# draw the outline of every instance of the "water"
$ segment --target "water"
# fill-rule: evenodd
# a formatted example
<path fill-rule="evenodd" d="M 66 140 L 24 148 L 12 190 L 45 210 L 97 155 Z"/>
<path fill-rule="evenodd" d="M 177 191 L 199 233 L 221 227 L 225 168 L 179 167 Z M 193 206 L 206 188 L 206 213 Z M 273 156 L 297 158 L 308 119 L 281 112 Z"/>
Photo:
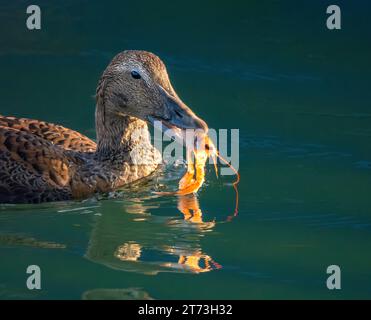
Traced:
<path fill-rule="evenodd" d="M 155 196 L 152 191 L 163 185 L 173 189 L 184 172 L 184 167 L 167 167 L 150 180 L 103 199 L 36 205 L 0 206 L 0 298 L 94 299 L 99 298 L 132 299 L 271 298 L 371 298 L 371 199 L 371 136 L 370 47 L 369 6 L 365 1 L 338 2 L 342 9 L 343 30 L 330 32 L 325 27 L 327 1 L 285 1 L 252 1 L 224 5 L 214 2 L 174 4 L 87 1 L 55 3 L 39 0 L 42 11 L 42 30 L 32 32 L 25 29 L 26 1 L 0 2 L 0 85 L 2 114 L 41 119 L 63 124 L 94 138 L 94 92 L 99 76 L 111 58 L 122 49 L 143 49 L 155 52 L 165 61 L 177 92 L 212 128 L 240 128 L 240 199 L 238 216 L 232 219 L 235 202 L 231 176 L 216 179 L 210 167 L 207 174 L 207 183 L 195 198 L 185 198 L 186 204 L 200 209 L 204 215 L 186 221 L 176 198 Z M 25 286 L 27 265 L 38 264 L 42 271 L 42 291 L 28 291 Z M 342 290 L 331 291 L 326 288 L 326 267 L 335 264 L 342 269 Z"/>

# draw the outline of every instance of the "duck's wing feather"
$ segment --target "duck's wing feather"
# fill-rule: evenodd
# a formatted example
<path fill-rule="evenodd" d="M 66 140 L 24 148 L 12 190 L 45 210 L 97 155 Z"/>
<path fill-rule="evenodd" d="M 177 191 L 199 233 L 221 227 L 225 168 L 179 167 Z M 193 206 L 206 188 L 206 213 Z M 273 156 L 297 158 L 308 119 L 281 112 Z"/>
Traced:
<path fill-rule="evenodd" d="M 96 149 L 96 143 L 87 137 L 75 131 L 59 125 L 42 121 L 24 118 L 7 117 L 0 115 L 0 126 L 14 129 L 34 135 L 51 142 L 53 144 L 62 147 L 63 149 L 84 152 L 94 152 Z"/>
<path fill-rule="evenodd" d="M 48 201 L 66 200 L 71 198 L 71 191 L 70 185 L 71 177 L 74 173 L 74 159 L 68 156 L 69 151 L 64 150 L 61 146 L 55 144 L 50 140 L 45 139 L 35 134 L 31 133 L 31 130 L 38 130 L 37 127 L 28 131 L 7 126 L 0 126 L 0 203 L 14 203 L 23 202 L 34 203 Z M 42 125 L 40 129 L 42 132 Z"/>

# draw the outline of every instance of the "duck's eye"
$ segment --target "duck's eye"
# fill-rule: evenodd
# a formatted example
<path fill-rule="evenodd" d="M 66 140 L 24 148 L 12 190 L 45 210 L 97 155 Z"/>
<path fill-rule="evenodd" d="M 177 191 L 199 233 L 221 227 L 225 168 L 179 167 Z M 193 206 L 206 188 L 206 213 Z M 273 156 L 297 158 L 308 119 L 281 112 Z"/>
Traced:
<path fill-rule="evenodd" d="M 137 71 L 133 70 L 131 73 L 132 77 L 135 79 L 140 79 L 141 77 L 141 76 Z"/>

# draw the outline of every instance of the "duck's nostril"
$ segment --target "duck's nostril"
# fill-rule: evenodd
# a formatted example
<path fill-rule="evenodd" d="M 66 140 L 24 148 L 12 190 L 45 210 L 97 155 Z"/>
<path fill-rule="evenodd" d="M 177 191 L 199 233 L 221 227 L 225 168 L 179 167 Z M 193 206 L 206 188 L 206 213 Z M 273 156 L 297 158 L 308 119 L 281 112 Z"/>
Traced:
<path fill-rule="evenodd" d="M 176 110 L 174 110 L 176 114 L 179 118 L 183 118 L 183 115 L 179 112 Z"/>

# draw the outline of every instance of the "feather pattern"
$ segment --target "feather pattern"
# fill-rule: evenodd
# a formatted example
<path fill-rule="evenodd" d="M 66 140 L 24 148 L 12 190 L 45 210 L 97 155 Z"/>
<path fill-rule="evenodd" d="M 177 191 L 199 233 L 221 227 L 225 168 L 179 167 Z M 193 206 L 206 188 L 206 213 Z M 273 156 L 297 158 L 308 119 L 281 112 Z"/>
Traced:
<path fill-rule="evenodd" d="M 195 115 L 190 108 L 183 103 L 172 87 L 164 63 L 155 55 L 147 51 L 127 50 L 116 55 L 104 71 L 98 83 L 96 94 L 96 107 L 95 118 L 97 143 L 80 133 L 56 124 L 31 119 L 0 116 L 0 203 L 32 203 L 85 198 L 99 192 L 108 192 L 149 175 L 161 164 L 161 155 L 152 145 L 147 123 L 151 119 L 161 119 L 169 125 L 179 129 L 191 128 L 196 129 L 207 129 L 206 123 Z M 134 69 L 136 76 L 132 77 Z"/>

